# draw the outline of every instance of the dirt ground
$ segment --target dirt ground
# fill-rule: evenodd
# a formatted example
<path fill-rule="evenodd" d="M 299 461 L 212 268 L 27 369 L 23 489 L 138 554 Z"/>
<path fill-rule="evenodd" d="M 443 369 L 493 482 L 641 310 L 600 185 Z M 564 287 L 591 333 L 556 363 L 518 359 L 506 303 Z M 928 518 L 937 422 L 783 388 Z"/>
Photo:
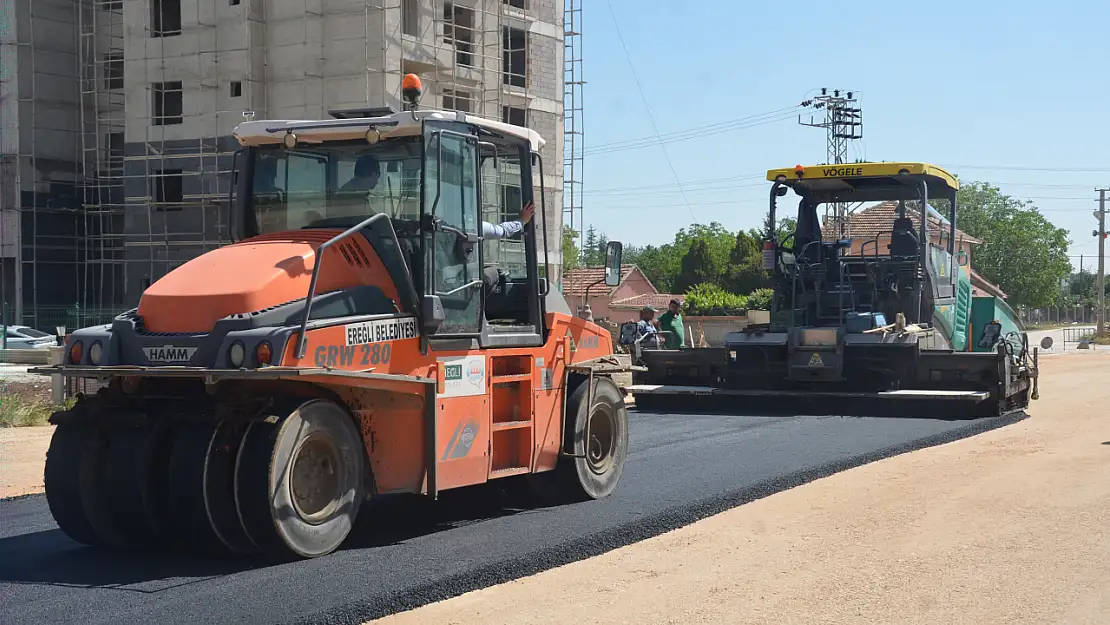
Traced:
<path fill-rule="evenodd" d="M 1110 399 L 1110 349 L 1043 358 L 1040 398 L 1024 422 L 968 439 L 880 461 L 795 488 L 646 541 L 594 558 L 377 621 L 389 625 L 416 623 L 683 623 L 940 623 L 985 625 L 995 623 L 1107 623 L 1110 610 L 1110 539 L 1110 415 L 1105 407 Z"/>
<path fill-rule="evenodd" d="M 46 452 L 55 426 L 41 426 L 39 427 L 20 427 L 0 429 L 0 499 L 44 491 L 43 472 Z"/>

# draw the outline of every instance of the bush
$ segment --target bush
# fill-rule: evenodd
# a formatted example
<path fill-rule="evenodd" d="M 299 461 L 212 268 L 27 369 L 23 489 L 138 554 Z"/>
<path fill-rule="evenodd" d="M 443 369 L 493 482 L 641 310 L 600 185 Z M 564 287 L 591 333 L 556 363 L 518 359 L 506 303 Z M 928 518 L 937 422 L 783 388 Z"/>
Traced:
<path fill-rule="evenodd" d="M 747 306 L 749 310 L 762 310 L 766 311 L 771 309 L 771 305 L 774 292 L 772 288 L 762 288 L 752 291 L 747 297 Z"/>
<path fill-rule="evenodd" d="M 731 293 L 712 283 L 701 283 L 691 288 L 684 294 L 683 313 L 688 316 L 729 316 L 746 314 L 747 306 L 747 297 Z"/>

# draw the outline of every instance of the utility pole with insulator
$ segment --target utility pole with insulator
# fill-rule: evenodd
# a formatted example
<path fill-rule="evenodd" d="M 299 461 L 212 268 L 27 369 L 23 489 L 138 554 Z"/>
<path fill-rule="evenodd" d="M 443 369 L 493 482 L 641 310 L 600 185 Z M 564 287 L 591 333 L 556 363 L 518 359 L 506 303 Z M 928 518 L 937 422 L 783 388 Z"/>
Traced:
<path fill-rule="evenodd" d="M 1105 266 L 1104 251 L 1107 234 L 1106 227 L 1106 193 L 1109 189 L 1096 189 L 1099 193 L 1099 210 L 1094 213 L 1098 223 L 1098 229 L 1093 233 L 1098 239 L 1099 250 L 1098 255 L 1097 300 L 1097 325 L 1096 336 L 1101 336 L 1105 330 Z"/>
<path fill-rule="evenodd" d="M 808 121 L 803 120 L 800 113 L 798 121 L 800 125 L 827 129 L 827 164 L 842 164 L 848 161 L 848 141 L 861 139 L 863 131 L 862 111 L 853 92 L 848 91 L 841 95 L 841 90 L 835 89 L 830 96 L 828 88 L 821 88 L 821 95 L 801 102 L 801 107 L 824 113 L 824 119 L 815 118 L 812 112 Z M 846 231 L 848 203 L 838 203 L 830 206 L 833 215 L 826 214 L 826 218 L 836 222 L 840 237 L 849 236 Z"/>

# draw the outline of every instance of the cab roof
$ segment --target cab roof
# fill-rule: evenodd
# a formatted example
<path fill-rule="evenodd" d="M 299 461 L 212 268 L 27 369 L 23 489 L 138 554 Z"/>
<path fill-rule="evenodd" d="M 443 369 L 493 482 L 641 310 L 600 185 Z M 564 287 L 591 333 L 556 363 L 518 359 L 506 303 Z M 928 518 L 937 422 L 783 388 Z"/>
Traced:
<path fill-rule="evenodd" d="M 468 123 L 496 134 L 516 137 L 528 142 L 532 151 L 537 152 L 547 143 L 538 133 L 531 129 L 479 117 L 461 112 L 429 109 L 395 112 L 373 117 L 363 117 L 317 120 L 256 120 L 240 122 L 231 133 L 242 146 L 281 145 L 287 132 L 294 132 L 299 143 L 319 143 L 329 141 L 355 140 L 364 138 L 368 129 L 375 128 L 380 132 L 383 139 L 421 134 L 421 122 L 427 119 Z"/>
<path fill-rule="evenodd" d="M 959 182 L 952 174 L 937 166 L 924 163 L 880 162 L 805 166 L 768 170 L 767 180 L 774 181 L 781 176 L 785 178 L 784 182 L 799 192 L 815 195 L 825 201 L 876 201 L 896 199 L 917 199 L 919 190 L 916 183 L 922 180 L 926 182 L 930 198 L 945 198 L 959 189 Z"/>

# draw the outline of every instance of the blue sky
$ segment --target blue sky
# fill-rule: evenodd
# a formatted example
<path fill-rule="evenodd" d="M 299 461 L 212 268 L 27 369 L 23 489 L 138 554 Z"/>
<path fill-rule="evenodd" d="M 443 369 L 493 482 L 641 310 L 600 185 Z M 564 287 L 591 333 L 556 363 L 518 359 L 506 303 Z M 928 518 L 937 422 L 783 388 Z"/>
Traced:
<path fill-rule="evenodd" d="M 1110 78 L 1103 69 L 1110 54 L 1110 3 L 1102 1 L 913 2 L 865 1 L 762 5 L 741 0 L 582 0 L 586 160 L 583 179 L 585 223 L 629 244 L 667 243 L 678 228 L 717 220 L 731 230 L 757 226 L 766 212 L 768 187 L 762 182 L 766 169 L 825 161 L 825 131 L 798 125 L 795 117 L 738 130 L 736 120 L 792 107 L 824 87 L 855 91 L 864 111 L 864 137 L 850 148 L 850 159 L 930 162 L 944 166 L 964 180 L 987 180 L 1011 195 L 1031 199 L 1053 223 L 1070 231 L 1074 266 L 1084 253 L 1086 268 L 1096 266 L 1095 187 L 1110 187 Z M 681 140 L 644 146 L 614 151 L 605 144 L 655 137 L 649 110 L 661 135 L 717 123 L 726 128 Z M 642 97 L 630 70 L 629 57 L 643 92 Z"/>

